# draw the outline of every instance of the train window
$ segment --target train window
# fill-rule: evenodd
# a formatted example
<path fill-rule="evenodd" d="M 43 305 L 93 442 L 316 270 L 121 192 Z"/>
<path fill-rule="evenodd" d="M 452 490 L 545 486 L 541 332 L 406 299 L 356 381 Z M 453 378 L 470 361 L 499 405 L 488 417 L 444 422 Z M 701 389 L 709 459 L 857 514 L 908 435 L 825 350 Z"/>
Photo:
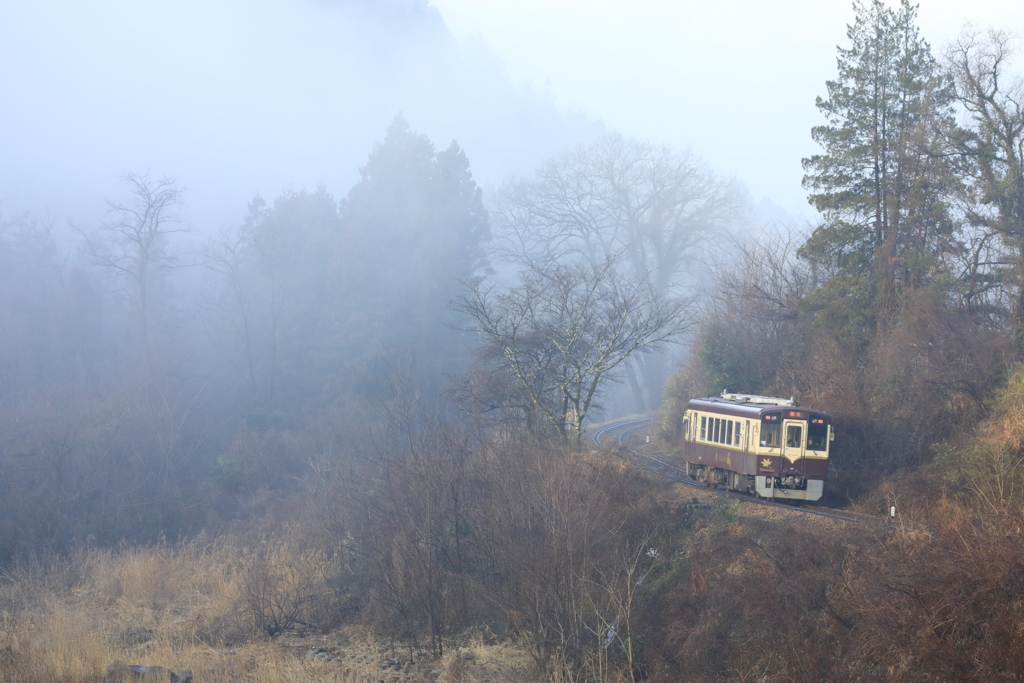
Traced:
<path fill-rule="evenodd" d="M 741 423 L 738 421 L 735 422 L 734 437 L 734 441 L 733 446 L 740 446 L 741 430 Z"/>
<path fill-rule="evenodd" d="M 727 427 L 725 436 L 724 443 L 731 444 L 732 440 L 733 428 L 733 421 L 729 420 L 730 421 L 726 421 L 726 427 Z"/>
<path fill-rule="evenodd" d="M 823 451 L 827 450 L 828 426 L 823 418 L 812 417 L 809 421 L 807 443 L 807 448 L 812 450 Z"/>
<path fill-rule="evenodd" d="M 764 447 L 776 448 L 780 446 L 781 440 L 781 413 L 770 413 L 763 415 L 760 433 L 760 445 Z"/>
<path fill-rule="evenodd" d="M 702 415 L 701 420 L 700 437 L 701 441 L 706 440 L 707 428 L 707 417 Z"/>
<path fill-rule="evenodd" d="M 796 425 L 789 425 L 787 428 L 787 447 L 792 448 L 800 448 L 802 445 L 803 431 L 802 426 Z"/>

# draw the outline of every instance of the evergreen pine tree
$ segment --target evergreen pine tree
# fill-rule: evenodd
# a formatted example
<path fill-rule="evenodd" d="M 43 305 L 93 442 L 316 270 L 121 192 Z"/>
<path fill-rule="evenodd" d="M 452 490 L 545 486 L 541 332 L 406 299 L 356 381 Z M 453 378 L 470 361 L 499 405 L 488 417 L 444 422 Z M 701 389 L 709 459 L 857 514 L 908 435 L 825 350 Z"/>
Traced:
<path fill-rule="evenodd" d="M 939 149 L 941 137 L 937 132 L 951 117 L 949 89 L 926 41 L 919 36 L 916 24 L 917 7 L 904 0 L 895 11 L 878 0 L 855 3 L 856 19 L 848 28 L 849 48 L 838 48 L 838 78 L 827 83 L 828 99 L 817 98 L 817 106 L 828 122 L 812 129 L 812 136 L 825 152 L 804 160 L 804 187 L 810 191 L 809 202 L 822 214 L 823 220 L 799 253 L 826 282 L 813 299 L 829 324 L 863 338 L 864 333 L 889 326 L 897 313 L 900 292 L 924 285 L 937 260 L 949 249 L 954 230 L 946 206 L 950 177 Z"/>

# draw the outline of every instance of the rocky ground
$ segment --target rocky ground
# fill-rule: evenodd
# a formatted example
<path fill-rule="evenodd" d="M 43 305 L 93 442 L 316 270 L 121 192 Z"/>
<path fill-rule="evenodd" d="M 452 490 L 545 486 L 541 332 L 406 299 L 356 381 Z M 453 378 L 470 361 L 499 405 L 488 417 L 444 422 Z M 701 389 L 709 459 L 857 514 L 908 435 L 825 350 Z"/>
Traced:
<path fill-rule="evenodd" d="M 529 680 L 530 660 L 524 652 L 508 645 L 488 645 L 479 640 L 465 643 L 439 658 L 392 644 L 374 641 L 342 630 L 327 635 L 308 633 L 298 630 L 281 635 L 274 643 L 284 656 L 297 658 L 319 680 L 386 683 L 515 683 Z"/>

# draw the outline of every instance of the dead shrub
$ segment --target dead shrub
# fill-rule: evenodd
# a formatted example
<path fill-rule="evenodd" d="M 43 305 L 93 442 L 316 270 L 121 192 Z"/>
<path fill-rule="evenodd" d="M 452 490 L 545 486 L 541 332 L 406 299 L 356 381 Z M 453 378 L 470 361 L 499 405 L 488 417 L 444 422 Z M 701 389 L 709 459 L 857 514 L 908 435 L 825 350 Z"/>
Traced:
<path fill-rule="evenodd" d="M 337 557 L 332 557 L 323 546 L 298 529 L 290 529 L 281 534 L 261 539 L 254 547 L 244 550 L 240 560 L 242 577 L 238 608 L 252 635 L 275 636 L 297 624 L 313 626 L 329 622 L 336 607 L 336 595 L 331 585 L 332 580 L 338 573 Z"/>

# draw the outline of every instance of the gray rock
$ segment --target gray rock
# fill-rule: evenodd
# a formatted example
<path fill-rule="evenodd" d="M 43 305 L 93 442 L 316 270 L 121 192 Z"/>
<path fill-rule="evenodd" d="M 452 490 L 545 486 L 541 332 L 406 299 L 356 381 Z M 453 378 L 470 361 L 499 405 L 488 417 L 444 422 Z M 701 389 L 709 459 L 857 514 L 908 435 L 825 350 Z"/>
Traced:
<path fill-rule="evenodd" d="M 192 683 L 193 673 L 189 670 L 177 674 L 161 666 L 126 665 L 119 660 L 111 664 L 108 668 L 104 683 Z"/>

